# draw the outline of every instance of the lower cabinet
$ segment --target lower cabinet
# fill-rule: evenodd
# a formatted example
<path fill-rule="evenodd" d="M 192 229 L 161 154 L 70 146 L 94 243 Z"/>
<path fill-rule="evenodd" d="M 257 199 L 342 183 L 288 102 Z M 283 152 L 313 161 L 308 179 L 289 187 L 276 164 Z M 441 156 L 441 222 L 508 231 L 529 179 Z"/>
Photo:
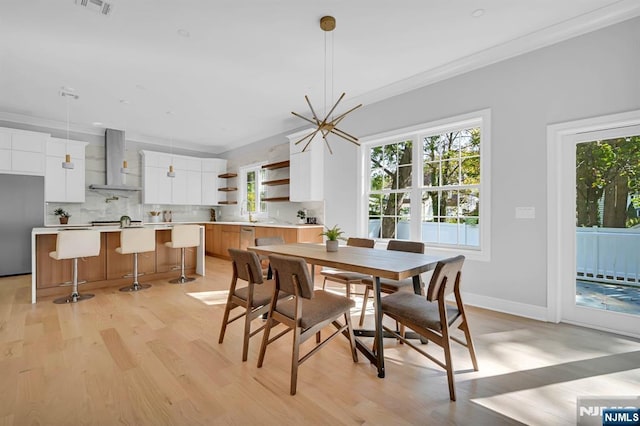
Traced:
<path fill-rule="evenodd" d="M 228 248 L 240 248 L 240 244 L 241 240 L 240 236 L 241 228 L 249 226 L 247 225 L 211 224 L 207 224 L 205 234 L 206 240 L 205 249 L 206 255 L 229 259 Z M 294 243 L 298 242 L 315 243 L 321 243 L 323 240 L 320 234 L 323 230 L 322 226 L 296 227 L 289 228 L 285 227 L 253 226 L 255 238 L 272 237 L 282 237 L 285 243 Z"/>

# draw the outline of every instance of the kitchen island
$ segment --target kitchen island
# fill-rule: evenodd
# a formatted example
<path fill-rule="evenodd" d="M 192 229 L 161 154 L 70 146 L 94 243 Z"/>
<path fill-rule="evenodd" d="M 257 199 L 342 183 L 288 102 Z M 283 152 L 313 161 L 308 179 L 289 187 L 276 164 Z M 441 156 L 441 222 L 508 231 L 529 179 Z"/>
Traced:
<path fill-rule="evenodd" d="M 118 226 L 61 226 L 33 228 L 31 235 L 32 259 L 32 303 L 36 303 L 37 296 L 63 295 L 71 291 L 63 284 L 71 281 L 72 269 L 72 259 L 58 261 L 49 257 L 49 252 L 55 251 L 57 234 L 61 232 L 71 232 L 75 229 L 92 229 L 101 233 L 101 251 L 99 256 L 86 258 L 78 262 L 79 279 L 87 282 L 81 286 L 83 291 L 97 288 L 126 285 L 132 282 L 133 254 L 119 254 L 115 250 L 120 244 L 120 231 L 123 229 Z M 180 250 L 166 247 L 164 243 L 170 241 L 172 224 L 147 224 L 143 226 L 156 229 L 156 251 L 139 254 L 139 270 L 145 281 L 174 277 L 180 272 L 174 268 L 180 266 Z M 187 249 L 185 257 L 185 271 L 205 276 L 205 227 L 201 226 L 199 246 L 192 249 Z"/>

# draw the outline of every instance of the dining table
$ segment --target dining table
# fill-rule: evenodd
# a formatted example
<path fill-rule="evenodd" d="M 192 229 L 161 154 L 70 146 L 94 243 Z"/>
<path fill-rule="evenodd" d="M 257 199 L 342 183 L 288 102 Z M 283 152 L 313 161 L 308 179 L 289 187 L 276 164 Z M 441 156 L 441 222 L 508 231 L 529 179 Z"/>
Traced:
<path fill-rule="evenodd" d="M 303 258 L 310 266 L 321 266 L 356 272 L 372 276 L 374 291 L 374 312 L 375 319 L 374 342 L 373 347 L 367 346 L 360 338 L 356 336 L 356 348 L 371 362 L 376 365 L 379 378 L 385 378 L 384 354 L 381 300 L 381 278 L 400 280 L 412 277 L 414 290 L 417 295 L 422 293 L 420 274 L 434 269 L 438 262 L 447 257 L 415 253 L 348 246 L 340 246 L 337 251 L 331 252 L 326 250 L 325 245 L 314 243 L 292 243 L 249 247 L 248 249 L 262 255 L 276 254 Z"/>

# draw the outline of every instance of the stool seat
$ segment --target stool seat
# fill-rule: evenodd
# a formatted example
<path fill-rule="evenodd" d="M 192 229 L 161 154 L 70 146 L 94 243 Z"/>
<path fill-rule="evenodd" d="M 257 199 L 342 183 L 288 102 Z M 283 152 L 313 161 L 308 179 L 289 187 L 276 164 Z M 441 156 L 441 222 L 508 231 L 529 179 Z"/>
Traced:
<path fill-rule="evenodd" d="M 57 234 L 56 245 L 56 250 L 49 253 L 50 257 L 57 260 L 73 259 L 73 271 L 72 292 L 70 296 L 55 299 L 54 303 L 59 304 L 74 303 L 94 297 L 94 294 L 78 294 L 78 258 L 98 256 L 100 253 L 101 243 L 100 232 L 91 230 L 77 230 L 71 229 L 61 231 Z"/>
<path fill-rule="evenodd" d="M 120 246 L 114 250 L 120 254 L 133 254 L 133 283 L 129 286 L 120 288 L 120 291 L 125 292 L 143 290 L 152 286 L 149 284 L 140 284 L 138 281 L 138 253 L 149 252 L 155 251 L 156 247 L 156 242 L 155 237 L 156 233 L 155 229 L 149 228 L 131 228 L 120 231 Z"/>
<path fill-rule="evenodd" d="M 193 281 L 196 279 L 191 277 L 186 277 L 185 272 L 185 249 L 189 247 L 196 247 L 200 245 L 200 225 L 175 225 L 171 231 L 171 241 L 163 243 L 168 247 L 173 248 L 181 248 L 181 273 L 180 277 L 169 281 L 171 283 L 184 283 Z"/>

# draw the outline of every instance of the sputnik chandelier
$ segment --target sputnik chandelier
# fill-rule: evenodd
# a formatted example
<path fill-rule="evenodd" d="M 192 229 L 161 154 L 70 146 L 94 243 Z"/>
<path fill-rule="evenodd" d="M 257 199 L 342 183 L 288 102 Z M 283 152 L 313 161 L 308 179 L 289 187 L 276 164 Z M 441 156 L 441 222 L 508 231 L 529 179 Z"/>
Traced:
<path fill-rule="evenodd" d="M 346 94 L 343 92 L 330 110 L 325 115 L 323 119 L 319 119 L 310 101 L 308 96 L 305 95 L 305 99 L 311 111 L 312 119 L 306 117 L 293 111 L 293 115 L 302 119 L 316 126 L 311 132 L 296 142 L 295 145 L 301 144 L 302 142 L 307 141 L 302 151 L 305 151 L 318 133 L 321 134 L 330 153 L 333 154 L 327 138 L 328 134 L 333 134 L 342 138 L 358 146 L 359 146 L 358 138 L 338 128 L 338 124 L 350 113 L 356 109 L 362 106 L 362 103 L 337 116 L 332 117 L 333 112 Z M 320 28 L 326 32 L 330 32 L 334 30 L 336 25 L 335 17 L 330 16 L 323 16 L 320 21 Z M 325 32 L 325 99 L 326 99 L 327 81 L 326 74 L 327 40 Z M 326 110 L 326 101 L 325 102 L 325 112 Z M 333 74 L 332 76 L 332 85 L 333 83 Z"/>

